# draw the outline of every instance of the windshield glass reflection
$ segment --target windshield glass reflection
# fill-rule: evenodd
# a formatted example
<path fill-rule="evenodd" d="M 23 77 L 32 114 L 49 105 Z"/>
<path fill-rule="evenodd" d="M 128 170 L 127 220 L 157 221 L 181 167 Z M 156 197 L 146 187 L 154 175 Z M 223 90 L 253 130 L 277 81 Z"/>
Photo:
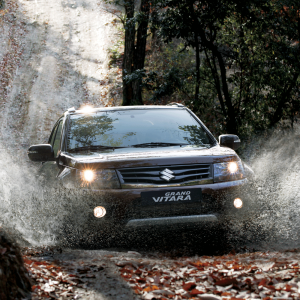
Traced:
<path fill-rule="evenodd" d="M 72 149 L 83 147 L 96 146 L 123 147 L 129 147 L 140 144 L 149 143 L 158 143 L 185 144 L 209 147 L 212 142 L 200 124 L 185 110 L 159 109 L 150 109 L 146 110 L 142 109 L 140 110 L 132 110 L 99 112 L 87 115 L 80 114 L 71 116 L 68 135 L 67 148 Z"/>

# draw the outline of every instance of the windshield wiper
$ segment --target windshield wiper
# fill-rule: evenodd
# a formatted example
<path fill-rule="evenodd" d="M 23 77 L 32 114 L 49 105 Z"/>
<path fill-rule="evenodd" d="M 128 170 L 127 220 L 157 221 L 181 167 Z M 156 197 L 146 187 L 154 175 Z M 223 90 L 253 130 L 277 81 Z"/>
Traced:
<path fill-rule="evenodd" d="M 131 145 L 131 147 L 162 147 L 175 146 L 190 145 L 187 143 L 172 143 L 156 142 L 151 142 L 149 143 L 143 143 L 139 144 Z"/>
<path fill-rule="evenodd" d="M 92 146 L 87 146 L 77 147 L 67 150 L 70 152 L 86 151 L 90 150 L 92 151 L 95 150 L 102 150 L 113 149 L 124 148 L 126 147 L 115 147 L 111 146 L 97 145 L 90 145 Z"/>

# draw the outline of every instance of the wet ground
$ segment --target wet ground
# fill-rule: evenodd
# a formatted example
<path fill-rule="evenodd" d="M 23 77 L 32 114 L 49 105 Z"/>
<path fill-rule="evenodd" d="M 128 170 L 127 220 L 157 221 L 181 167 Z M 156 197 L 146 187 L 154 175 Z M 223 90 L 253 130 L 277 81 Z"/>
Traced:
<path fill-rule="evenodd" d="M 73 299 L 232 299 L 299 299 L 300 295 L 299 251 L 295 249 L 277 251 L 264 249 L 250 249 L 244 242 L 242 238 L 237 242 L 236 238 L 229 243 L 211 233 L 205 237 L 200 237 L 201 233 L 191 232 L 178 232 L 176 233 L 159 233 L 155 235 L 134 236 L 127 245 L 103 249 L 75 249 L 56 247 L 47 247 L 23 248 L 25 263 L 35 283 L 33 287 L 33 299 L 44 299 L 48 297 L 55 299 L 62 297 Z M 96 244 L 86 248 L 97 248 Z"/>

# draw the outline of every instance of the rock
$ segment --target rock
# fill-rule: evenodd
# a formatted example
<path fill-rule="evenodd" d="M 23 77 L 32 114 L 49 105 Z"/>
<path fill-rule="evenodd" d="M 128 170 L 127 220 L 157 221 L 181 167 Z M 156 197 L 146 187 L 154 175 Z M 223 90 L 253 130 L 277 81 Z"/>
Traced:
<path fill-rule="evenodd" d="M 31 299 L 31 284 L 29 276 L 24 264 L 22 256 L 19 247 L 9 239 L 7 234 L 0 228 L 0 299 L 3 300 Z"/>

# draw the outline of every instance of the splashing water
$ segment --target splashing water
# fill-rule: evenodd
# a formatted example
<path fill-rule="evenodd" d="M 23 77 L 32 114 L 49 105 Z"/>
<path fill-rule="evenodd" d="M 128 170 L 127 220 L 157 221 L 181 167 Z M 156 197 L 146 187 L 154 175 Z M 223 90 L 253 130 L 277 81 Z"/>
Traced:
<path fill-rule="evenodd" d="M 73 230 L 84 230 L 84 220 L 88 215 L 80 212 L 89 211 L 89 205 L 94 200 L 89 200 L 80 192 L 67 190 L 61 187 L 42 188 L 37 178 L 35 169 L 14 159 L 4 151 L 0 151 L 0 158 L 0 225 L 14 234 L 19 241 L 35 246 L 55 244 L 61 229 L 69 226 Z M 300 138 L 294 132 L 280 136 L 275 134 L 262 144 L 258 152 L 255 145 L 251 145 L 255 149 L 250 156 L 251 165 L 256 175 L 256 190 L 255 201 L 262 204 L 263 208 L 258 219 L 253 220 L 254 226 L 261 228 L 264 233 L 263 243 L 258 246 L 267 249 L 274 249 L 278 250 L 299 247 L 300 243 L 300 221 L 298 216 L 300 209 L 300 162 L 299 158 Z M 257 247 L 253 233 L 248 239 L 247 244 L 252 243 L 252 247 Z"/>
<path fill-rule="evenodd" d="M 254 144 L 262 143 L 258 154 L 252 152 L 252 167 L 255 173 L 255 183 L 257 192 L 256 199 L 263 207 L 260 217 L 253 221 L 262 228 L 265 234 L 264 241 L 264 248 L 275 249 L 295 248 L 300 246 L 300 237 L 299 233 L 300 225 L 300 220 L 298 216 L 300 209 L 300 155 L 299 151 L 300 147 L 300 136 L 293 132 L 285 133 L 277 132 L 268 138 L 262 138 Z"/>
<path fill-rule="evenodd" d="M 55 187 L 42 187 L 37 177 L 35 169 L 31 168 L 27 165 L 14 161 L 9 154 L 1 151 L 0 156 L 1 171 L 0 169 L 0 226 L 7 230 L 23 245 L 29 244 L 35 246 L 48 245 L 52 245 L 56 243 L 58 234 L 69 222 L 74 228 L 74 223 L 80 228 L 86 215 L 77 216 L 78 212 L 87 211 L 88 202 L 82 201 L 82 193 L 69 191 L 58 185 Z M 70 218 L 75 222 L 70 222 Z"/>
<path fill-rule="evenodd" d="M 22 239 L 33 245 L 49 244 L 53 243 L 54 239 L 53 233 L 55 230 L 57 219 L 56 215 L 61 203 L 52 201 L 49 196 L 45 195 L 39 186 L 34 173 L 26 166 L 13 161 L 9 154 L 1 152 L 0 161 L 1 165 L 0 176 L 0 225 L 15 235 L 18 240 Z"/>

